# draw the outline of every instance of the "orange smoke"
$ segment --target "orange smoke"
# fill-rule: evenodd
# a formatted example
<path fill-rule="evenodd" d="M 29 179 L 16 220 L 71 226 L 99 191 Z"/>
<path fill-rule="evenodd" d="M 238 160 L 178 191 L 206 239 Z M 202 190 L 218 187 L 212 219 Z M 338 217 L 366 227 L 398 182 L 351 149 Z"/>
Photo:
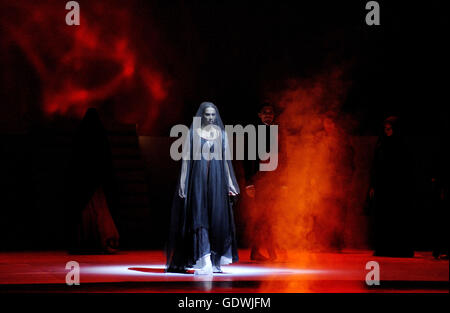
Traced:
<path fill-rule="evenodd" d="M 69 26 L 65 24 L 65 1 L 32 1 L 20 0 L 2 4 L 2 26 L 6 31 L 8 44 L 18 46 L 34 69 L 40 80 L 42 111 L 49 117 L 59 115 L 82 116 L 88 107 L 95 106 L 104 101 L 116 97 L 127 99 L 126 107 L 116 107 L 112 109 L 117 120 L 126 123 L 139 123 L 142 128 L 152 124 L 158 116 L 158 107 L 167 96 L 168 80 L 158 66 L 150 51 L 155 48 L 154 34 L 142 30 L 142 17 L 137 14 L 132 2 L 105 1 L 86 2 L 80 1 L 80 26 Z"/>
<path fill-rule="evenodd" d="M 360 170 L 354 142 L 348 131 L 354 126 L 354 121 L 341 111 L 348 87 L 340 70 L 336 70 L 308 81 L 289 81 L 289 88 L 277 94 L 271 96 L 272 103 L 276 103 L 281 109 L 282 113 L 279 117 L 280 139 L 279 167 L 276 172 L 259 173 L 256 190 L 261 195 L 256 197 L 256 201 L 249 218 L 259 221 L 263 235 L 256 237 L 249 233 L 250 238 L 259 243 L 263 251 L 273 245 L 279 259 L 285 258 L 296 268 L 314 265 L 314 253 L 329 251 L 338 252 L 347 247 L 353 247 L 361 243 L 361 238 L 365 236 L 364 223 L 355 223 L 354 215 L 361 216 L 357 211 L 365 195 L 361 190 L 358 172 Z M 283 291 L 295 291 L 308 289 L 304 282 L 284 282 L 284 290 L 278 282 L 271 281 L 263 286 L 262 291 L 277 289 Z M 247 230 L 253 231 L 254 227 Z"/>

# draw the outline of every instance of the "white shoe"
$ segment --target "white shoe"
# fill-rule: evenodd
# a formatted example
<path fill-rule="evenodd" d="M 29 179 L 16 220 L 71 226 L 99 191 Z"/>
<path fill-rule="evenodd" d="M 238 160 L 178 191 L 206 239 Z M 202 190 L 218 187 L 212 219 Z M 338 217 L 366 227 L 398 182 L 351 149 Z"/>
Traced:
<path fill-rule="evenodd" d="M 220 266 L 213 266 L 213 273 L 223 273 L 223 271 L 222 271 Z"/>
<path fill-rule="evenodd" d="M 194 271 L 194 275 L 212 275 L 213 273 L 212 266 L 205 266 L 204 268 L 198 269 Z"/>
<path fill-rule="evenodd" d="M 212 275 L 213 273 L 213 269 L 210 257 L 210 254 L 207 254 L 198 261 L 197 264 L 202 264 L 203 266 L 199 268 L 194 271 L 194 275 Z"/>

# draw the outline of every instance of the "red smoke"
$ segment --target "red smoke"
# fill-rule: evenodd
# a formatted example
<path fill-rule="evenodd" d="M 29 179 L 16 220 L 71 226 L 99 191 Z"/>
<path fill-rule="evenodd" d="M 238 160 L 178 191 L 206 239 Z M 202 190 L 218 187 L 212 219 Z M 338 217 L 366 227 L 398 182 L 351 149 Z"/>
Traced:
<path fill-rule="evenodd" d="M 37 2 L 22 0 L 2 4 L 1 22 L 7 37 L 7 45 L 15 45 L 19 47 L 39 77 L 42 110 L 48 117 L 59 115 L 82 116 L 88 107 L 97 106 L 103 101 L 121 97 L 123 105 L 111 108 L 117 121 L 127 123 L 139 123 L 141 128 L 148 128 L 158 116 L 160 104 L 167 98 L 168 78 L 158 66 L 151 52 L 158 48 L 154 32 L 144 29 L 144 25 L 151 25 L 137 14 L 138 8 L 134 7 L 134 2 L 102 1 L 80 2 L 80 26 L 68 26 L 65 22 L 65 16 L 69 11 L 65 9 L 66 1 L 41 1 Z"/>
<path fill-rule="evenodd" d="M 333 69 L 328 72 L 307 80 L 292 80 L 286 89 L 271 96 L 272 103 L 278 104 L 282 111 L 279 117 L 280 136 L 284 143 L 280 148 L 286 153 L 285 170 L 270 179 L 258 178 L 264 182 L 256 186 L 256 193 L 275 194 L 270 205 L 266 200 L 256 203 L 256 208 L 248 211 L 260 215 L 264 211 L 264 222 L 270 224 L 271 238 L 278 249 L 278 258 L 286 257 L 297 268 L 304 268 L 315 264 L 315 252 L 336 251 L 350 247 L 360 247 L 366 243 L 365 221 L 362 212 L 362 206 L 367 186 L 367 163 L 361 162 L 361 146 L 356 138 L 352 137 L 350 131 L 355 126 L 353 119 L 341 111 L 349 85 L 344 79 L 341 70 Z M 262 291 L 271 291 L 275 288 L 278 292 L 287 291 L 293 292 L 308 289 L 304 282 L 286 282 L 285 289 L 281 288 L 275 280 L 262 285 Z M 263 249 L 269 237 L 264 233 L 262 238 L 256 238 L 249 234 L 255 240 L 259 240 Z M 254 229 L 248 228 L 250 232 Z"/>

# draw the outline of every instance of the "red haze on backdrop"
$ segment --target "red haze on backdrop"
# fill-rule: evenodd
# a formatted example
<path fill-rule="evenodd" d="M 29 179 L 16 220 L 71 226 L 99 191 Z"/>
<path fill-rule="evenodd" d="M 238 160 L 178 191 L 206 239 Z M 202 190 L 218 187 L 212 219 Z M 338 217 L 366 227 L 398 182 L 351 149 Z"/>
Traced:
<path fill-rule="evenodd" d="M 86 3 L 80 1 L 80 26 L 68 26 L 65 22 L 65 16 L 69 11 L 65 9 L 65 1 L 42 1 L 36 2 L 19 0 L 7 3 L 2 2 L 1 24 L 4 32 L 1 41 L 3 55 L 1 59 L 5 68 L 4 81 L 9 82 L 12 89 L 16 83 L 23 92 L 22 78 L 13 79 L 15 70 L 11 55 L 20 53 L 31 66 L 33 72 L 38 77 L 39 91 L 36 96 L 45 117 L 51 119 L 57 116 L 81 118 L 89 106 L 99 107 L 103 102 L 114 99 L 107 104 L 114 107 L 106 108 L 113 112 L 114 120 L 123 123 L 137 123 L 142 131 L 148 130 L 159 116 L 162 103 L 167 100 L 170 87 L 170 78 L 158 65 L 152 53 L 158 50 L 158 37 L 155 31 L 147 26 L 148 21 L 135 13 L 139 11 L 135 6 L 135 2 L 97 1 Z M 26 103 L 14 103 L 23 106 L 19 111 L 19 115 L 27 111 Z"/>

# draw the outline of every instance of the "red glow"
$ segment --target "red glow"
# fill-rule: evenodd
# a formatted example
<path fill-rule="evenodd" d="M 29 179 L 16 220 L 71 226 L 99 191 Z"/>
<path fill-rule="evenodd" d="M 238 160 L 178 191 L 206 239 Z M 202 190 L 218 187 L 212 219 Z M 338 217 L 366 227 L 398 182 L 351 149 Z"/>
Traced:
<path fill-rule="evenodd" d="M 47 1 L 34 2 L 19 0 L 4 5 L 1 21 L 8 37 L 5 42 L 19 47 L 35 70 L 41 82 L 42 108 L 47 116 L 62 115 L 82 116 L 88 106 L 97 106 L 102 101 L 119 95 L 126 96 L 128 103 L 126 113 L 119 107 L 114 108 L 116 118 L 121 122 L 147 124 L 151 125 L 159 111 L 158 107 L 167 95 L 167 79 L 161 70 L 153 64 L 158 64 L 143 45 L 157 46 L 151 34 L 145 33 L 146 42 L 140 41 L 134 23 L 141 17 L 136 14 L 132 2 L 119 2 L 113 1 L 89 3 L 81 3 L 80 26 L 66 26 L 64 19 L 67 12 L 64 8 L 64 4 Z"/>
<path fill-rule="evenodd" d="M 276 194 L 270 202 L 263 198 L 249 214 L 248 219 L 252 219 L 254 213 L 259 216 L 265 210 L 265 220 L 271 227 L 271 238 L 280 249 L 278 256 L 283 258 L 283 249 L 299 269 L 317 262 L 307 253 L 299 253 L 294 251 L 324 251 L 352 246 L 355 242 L 364 237 L 364 223 L 348 225 L 356 213 L 360 199 L 352 199 L 350 195 L 365 195 L 363 190 L 365 181 L 355 176 L 355 170 L 361 170 L 361 164 L 351 157 L 352 149 L 351 137 L 347 131 L 353 124 L 352 120 L 340 111 L 345 100 L 347 85 L 343 79 L 341 70 L 334 70 L 307 80 L 293 80 L 285 90 L 271 96 L 272 101 L 281 107 L 282 113 L 279 117 L 280 135 L 283 139 L 287 156 L 286 171 L 279 173 L 280 181 L 275 177 L 262 175 L 258 177 L 256 191 L 264 195 Z M 308 286 L 286 285 L 284 291 L 289 291 L 307 288 Z M 259 242 L 263 248 L 267 240 L 266 234 L 261 234 L 261 238 L 253 238 Z M 272 290 L 273 285 L 262 286 L 262 290 Z M 354 192 L 351 188 L 359 188 L 358 192 Z"/>
<path fill-rule="evenodd" d="M 147 70 L 148 69 L 144 69 L 140 72 L 145 82 L 152 97 L 157 100 L 160 101 L 165 99 L 167 95 L 167 93 L 163 86 L 163 81 L 161 77 L 158 73 L 152 73 Z"/>

